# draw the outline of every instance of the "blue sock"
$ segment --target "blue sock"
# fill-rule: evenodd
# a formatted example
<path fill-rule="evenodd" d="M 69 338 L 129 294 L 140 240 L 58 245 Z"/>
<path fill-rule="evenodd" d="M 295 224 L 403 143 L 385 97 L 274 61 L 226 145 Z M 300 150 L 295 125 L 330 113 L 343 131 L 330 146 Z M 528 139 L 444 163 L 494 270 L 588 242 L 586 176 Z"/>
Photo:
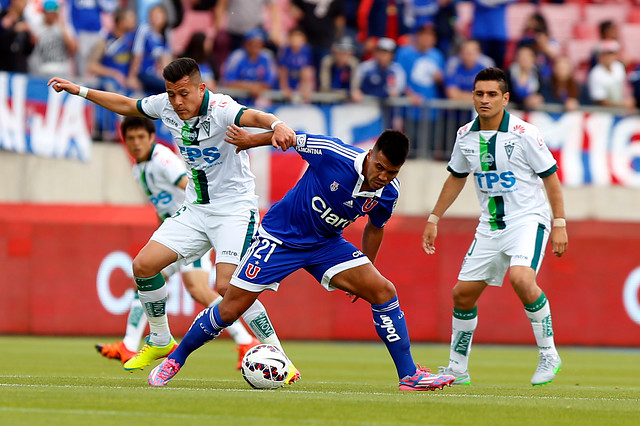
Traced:
<path fill-rule="evenodd" d="M 410 349 L 410 341 L 404 316 L 404 314 L 400 309 L 397 297 L 395 297 L 391 300 L 381 305 L 371 305 L 374 323 L 378 334 L 385 344 L 395 364 L 400 380 L 405 377 L 414 375 L 416 371 L 416 366 L 413 360 Z"/>
<path fill-rule="evenodd" d="M 194 351 L 209 341 L 215 339 L 224 329 L 230 325 L 222 321 L 219 314 L 218 305 L 213 306 L 215 307 L 206 308 L 196 317 L 187 333 L 182 340 L 176 349 L 169 357 L 182 366 L 183 366 L 188 356 Z"/>

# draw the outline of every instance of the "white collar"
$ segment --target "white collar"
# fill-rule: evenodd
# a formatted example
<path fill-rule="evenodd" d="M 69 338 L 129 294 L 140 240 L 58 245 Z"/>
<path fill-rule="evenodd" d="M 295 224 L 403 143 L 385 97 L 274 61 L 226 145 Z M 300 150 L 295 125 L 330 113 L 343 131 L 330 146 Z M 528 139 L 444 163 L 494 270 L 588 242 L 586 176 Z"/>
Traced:
<path fill-rule="evenodd" d="M 353 189 L 352 196 L 353 198 L 357 197 L 372 198 L 380 198 L 384 189 L 384 186 L 376 191 L 362 191 L 361 188 L 364 182 L 363 168 L 363 164 L 368 153 L 368 151 L 366 151 L 357 155 L 354 161 L 354 168 L 358 175 L 358 181 Z"/>

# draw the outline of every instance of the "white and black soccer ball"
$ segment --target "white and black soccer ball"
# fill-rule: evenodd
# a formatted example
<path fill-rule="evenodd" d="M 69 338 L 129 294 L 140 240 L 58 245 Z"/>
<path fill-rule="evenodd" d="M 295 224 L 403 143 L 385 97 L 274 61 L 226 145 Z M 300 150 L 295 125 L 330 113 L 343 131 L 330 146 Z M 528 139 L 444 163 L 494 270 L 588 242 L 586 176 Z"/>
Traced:
<path fill-rule="evenodd" d="M 260 344 L 250 349 L 244 356 L 242 362 L 241 371 L 244 378 L 254 389 L 275 389 L 284 386 L 289 371 L 290 363 L 287 357 L 278 347 L 267 344 Z"/>

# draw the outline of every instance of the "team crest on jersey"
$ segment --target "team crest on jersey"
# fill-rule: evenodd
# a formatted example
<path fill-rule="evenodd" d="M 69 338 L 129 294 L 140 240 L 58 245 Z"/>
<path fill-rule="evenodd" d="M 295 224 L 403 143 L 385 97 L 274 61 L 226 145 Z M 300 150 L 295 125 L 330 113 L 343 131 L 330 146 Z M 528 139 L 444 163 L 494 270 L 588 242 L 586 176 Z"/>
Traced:
<path fill-rule="evenodd" d="M 251 279 L 254 279 L 258 274 L 261 269 L 262 268 L 253 264 L 248 264 L 246 270 L 246 276 Z"/>
<path fill-rule="evenodd" d="M 515 141 L 505 141 L 504 144 L 505 151 L 509 160 L 513 152 L 515 145 Z"/>
<path fill-rule="evenodd" d="M 371 199 L 367 199 L 367 201 L 363 204 L 362 209 L 363 212 L 368 212 L 372 210 L 378 203 L 378 201 Z"/>
<path fill-rule="evenodd" d="M 202 123 L 202 127 L 205 131 L 208 137 L 209 135 L 210 137 L 210 123 L 209 121 L 205 121 L 203 122 Z"/>
<path fill-rule="evenodd" d="M 491 166 L 494 162 L 495 161 L 494 156 L 489 153 L 486 153 L 481 156 L 480 161 L 484 164 L 488 166 Z"/>
<path fill-rule="evenodd" d="M 338 189 L 339 185 L 340 184 L 336 181 L 335 181 L 330 185 L 330 189 L 333 193 L 334 192 Z"/>
<path fill-rule="evenodd" d="M 181 133 L 182 140 L 185 145 L 193 144 L 193 143 L 197 141 L 197 132 L 196 130 L 189 127 L 190 126 L 186 126 L 182 128 Z"/>
<path fill-rule="evenodd" d="M 296 146 L 300 148 L 302 148 L 306 146 L 306 134 L 296 135 Z"/>

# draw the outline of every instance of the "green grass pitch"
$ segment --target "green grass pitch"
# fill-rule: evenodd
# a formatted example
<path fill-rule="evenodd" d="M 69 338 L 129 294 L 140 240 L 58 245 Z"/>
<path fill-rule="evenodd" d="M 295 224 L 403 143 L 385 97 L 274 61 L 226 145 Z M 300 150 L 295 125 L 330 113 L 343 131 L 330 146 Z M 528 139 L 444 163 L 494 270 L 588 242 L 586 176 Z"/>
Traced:
<path fill-rule="evenodd" d="M 112 339 L 0 336 L 2 366 L 0 370 L 0 425 L 46 424 L 55 425 L 147 424 L 153 425 L 230 424 L 236 425 L 301 424 L 376 425 L 401 424 L 446 425 L 550 425 L 556 424 L 635 425 L 640 421 L 640 350 L 560 348 L 564 368 L 552 384 L 534 388 L 528 383 L 537 364 L 537 350 L 533 347 L 494 346 L 474 345 L 471 361 L 472 385 L 451 387 L 433 392 L 400 392 L 391 360 L 382 343 L 286 342 L 284 347 L 302 373 L 302 381 L 275 391 L 251 390 L 235 367 L 236 357 L 231 340 L 216 341 L 195 352 L 178 376 L 165 388 L 152 388 L 147 385 L 148 368 L 140 372 L 126 373 L 118 361 L 103 359 L 93 348 L 94 343 Z M 447 345 L 413 344 L 415 360 L 434 370 L 448 359 Z"/>

